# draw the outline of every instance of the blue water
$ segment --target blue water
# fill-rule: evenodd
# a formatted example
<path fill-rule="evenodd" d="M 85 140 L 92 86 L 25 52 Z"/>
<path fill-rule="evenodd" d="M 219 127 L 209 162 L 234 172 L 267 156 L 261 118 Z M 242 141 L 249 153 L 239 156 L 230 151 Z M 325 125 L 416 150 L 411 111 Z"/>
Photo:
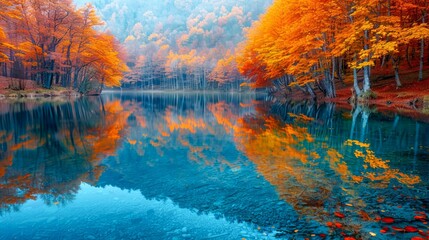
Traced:
<path fill-rule="evenodd" d="M 338 108 L 333 104 L 314 104 L 302 102 L 275 103 L 263 95 L 247 94 L 187 94 L 107 93 L 99 97 L 81 98 L 69 101 L 35 102 L 0 102 L 0 239 L 306 239 L 343 239 L 348 236 L 357 239 L 407 239 L 428 234 L 429 178 L 429 124 L 423 119 L 415 120 L 393 113 L 377 113 L 374 109 L 358 108 L 353 111 Z"/>

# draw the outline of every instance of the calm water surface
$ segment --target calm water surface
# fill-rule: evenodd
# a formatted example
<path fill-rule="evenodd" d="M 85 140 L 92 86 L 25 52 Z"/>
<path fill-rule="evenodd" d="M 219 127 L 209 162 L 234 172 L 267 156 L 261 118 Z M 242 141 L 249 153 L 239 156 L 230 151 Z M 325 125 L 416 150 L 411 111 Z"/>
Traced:
<path fill-rule="evenodd" d="M 344 239 L 347 235 L 359 239 L 407 239 L 428 234 L 429 176 L 429 124 L 394 114 L 384 115 L 360 108 L 354 111 L 337 109 L 333 104 L 316 105 L 291 103 L 277 104 L 264 100 L 264 96 L 244 95 L 224 95 L 124 94 L 106 93 L 102 97 L 83 98 L 67 102 L 43 103 L 32 102 L 0 103 L 0 239 L 306 239 Z"/>

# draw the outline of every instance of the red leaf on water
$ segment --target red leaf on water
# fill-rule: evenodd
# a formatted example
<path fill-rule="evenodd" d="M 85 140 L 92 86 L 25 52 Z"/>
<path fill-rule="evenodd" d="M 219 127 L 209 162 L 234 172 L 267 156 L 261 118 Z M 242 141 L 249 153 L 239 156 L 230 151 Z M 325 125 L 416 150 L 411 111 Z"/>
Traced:
<path fill-rule="evenodd" d="M 319 236 L 322 238 L 324 238 L 328 235 L 321 233 L 323 234 L 319 234 Z"/>
<path fill-rule="evenodd" d="M 389 230 L 389 228 L 387 227 L 383 227 L 380 231 L 380 233 L 387 233 Z"/>
<path fill-rule="evenodd" d="M 345 237 L 344 240 L 357 240 L 353 237 Z"/>
<path fill-rule="evenodd" d="M 343 213 L 339 212 L 335 212 L 334 214 L 335 216 L 340 218 L 344 218 L 345 216 Z"/>
<path fill-rule="evenodd" d="M 423 222 L 426 221 L 426 217 L 427 219 L 426 215 L 417 215 L 413 218 L 416 220 L 421 221 Z"/>
<path fill-rule="evenodd" d="M 412 236 L 411 240 L 426 240 L 424 238 L 417 236 L 413 237 Z"/>
<path fill-rule="evenodd" d="M 330 227 L 334 227 L 334 224 L 331 222 L 327 222 L 327 226 Z"/>
<path fill-rule="evenodd" d="M 428 237 L 429 235 L 428 233 L 427 235 L 424 231 L 420 230 L 418 232 L 421 236 Z"/>
<path fill-rule="evenodd" d="M 411 226 L 407 226 L 403 229 L 407 232 L 418 232 L 418 229 L 415 227 Z"/>
<path fill-rule="evenodd" d="M 336 221 L 335 226 L 338 228 L 342 228 L 343 225 L 341 223 L 337 222 Z"/>
<path fill-rule="evenodd" d="M 394 218 L 390 217 L 384 217 L 386 218 L 382 218 L 381 220 L 383 223 L 390 224 L 394 222 Z"/>
<path fill-rule="evenodd" d="M 399 232 L 403 232 L 406 231 L 402 228 L 394 226 L 392 226 L 392 229 Z"/>

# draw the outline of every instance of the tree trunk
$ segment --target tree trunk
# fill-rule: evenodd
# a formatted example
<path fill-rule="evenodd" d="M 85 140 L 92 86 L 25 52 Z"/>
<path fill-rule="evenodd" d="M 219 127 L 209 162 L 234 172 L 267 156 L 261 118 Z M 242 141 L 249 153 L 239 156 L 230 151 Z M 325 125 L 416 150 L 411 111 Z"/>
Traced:
<path fill-rule="evenodd" d="M 424 38 L 422 38 L 420 42 L 420 61 L 419 72 L 419 76 L 418 81 L 422 81 L 423 79 L 423 74 L 424 56 Z M 426 16 L 426 11 L 423 11 L 422 16 L 422 22 L 424 25 Z"/>
<path fill-rule="evenodd" d="M 370 68 L 369 66 L 365 66 L 364 69 L 364 79 L 363 92 L 366 92 L 370 90 Z M 369 35 L 368 30 L 366 30 L 364 31 L 365 37 L 365 42 L 364 49 L 367 50 L 369 49 L 368 43 L 369 39 Z M 369 58 L 368 57 L 364 60 L 367 62 L 369 62 Z"/>
<path fill-rule="evenodd" d="M 357 70 L 355 67 L 353 70 L 353 77 L 354 81 L 353 85 L 356 95 L 359 96 L 361 95 L 361 90 L 358 84 L 358 81 Z"/>

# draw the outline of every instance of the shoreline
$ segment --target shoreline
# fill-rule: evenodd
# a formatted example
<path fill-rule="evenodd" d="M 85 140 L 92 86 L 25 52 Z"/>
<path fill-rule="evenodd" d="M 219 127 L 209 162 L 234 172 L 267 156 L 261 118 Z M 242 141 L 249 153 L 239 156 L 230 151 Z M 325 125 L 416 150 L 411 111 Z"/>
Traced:
<path fill-rule="evenodd" d="M 72 90 L 65 90 L 60 88 L 56 89 L 40 89 L 38 88 L 21 91 L 6 89 L 0 92 L 0 102 L 7 102 L 44 101 L 66 101 L 82 97 L 95 96 L 100 96 L 104 94 L 152 94 L 156 95 L 165 94 L 201 94 L 216 95 L 220 94 L 243 95 L 265 95 L 269 96 L 268 92 L 260 91 L 243 91 L 197 90 L 189 90 L 185 91 L 171 90 L 132 90 L 128 89 L 120 90 L 113 89 L 103 90 L 101 94 L 96 94 L 84 95 Z M 397 114 L 429 123 L 429 91 L 427 95 L 409 95 L 394 99 L 387 98 L 375 90 L 375 93 L 380 97 L 373 99 L 361 99 L 357 101 L 355 106 L 360 106 L 371 111 L 387 114 Z M 315 102 L 316 104 L 321 103 L 335 103 L 338 108 L 351 111 L 354 107 L 350 97 L 342 91 L 336 98 L 325 98 L 319 95 Z M 304 100 L 314 101 L 307 96 L 299 94 L 292 97 L 286 97 L 282 96 L 281 99 L 277 96 L 272 96 L 280 100 L 304 101 Z M 401 91 L 395 94 L 401 94 Z"/>

